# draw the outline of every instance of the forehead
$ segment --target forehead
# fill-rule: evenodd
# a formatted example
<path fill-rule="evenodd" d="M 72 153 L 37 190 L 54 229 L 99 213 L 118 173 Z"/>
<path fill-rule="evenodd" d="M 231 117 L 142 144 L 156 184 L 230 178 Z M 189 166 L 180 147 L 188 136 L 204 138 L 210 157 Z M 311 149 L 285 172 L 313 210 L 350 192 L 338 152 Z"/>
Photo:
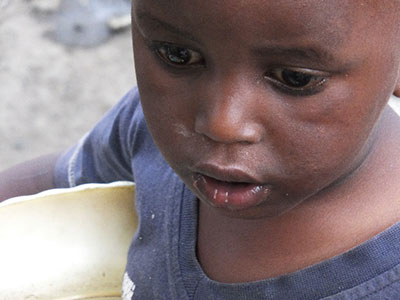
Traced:
<path fill-rule="evenodd" d="M 224 33 L 231 36 L 237 34 L 260 33 L 263 37 L 267 36 L 271 39 L 278 38 L 285 36 L 289 39 L 295 37 L 300 31 L 304 33 L 304 29 L 316 33 L 321 31 L 321 23 L 327 24 L 338 23 L 344 29 L 350 29 L 347 16 L 347 10 L 342 5 L 338 9 L 335 1 L 284 1 L 234 0 L 224 1 L 196 0 L 186 1 L 174 0 L 170 1 L 148 0 L 143 1 L 138 1 L 137 8 L 144 11 L 151 11 L 157 14 L 161 14 L 174 20 L 179 27 L 190 27 L 190 30 L 201 33 L 204 31 L 209 33 L 213 32 L 217 29 L 223 29 Z M 331 41 L 338 41 L 343 37 L 336 33 L 328 38 Z M 330 26 L 323 26 L 327 28 Z"/>
<path fill-rule="evenodd" d="M 398 0 L 383 0 L 379 1 L 371 0 L 285 0 L 278 1 L 274 0 L 223 0 L 219 1 L 211 0 L 135 0 L 134 5 L 134 13 L 148 12 L 169 20 L 173 20 L 175 25 L 195 33 L 211 36 L 213 32 L 222 31 L 226 37 L 237 35 L 245 36 L 251 32 L 254 37 L 282 40 L 282 36 L 289 40 L 299 37 L 304 38 L 315 38 L 328 45 L 337 45 L 351 34 L 357 28 L 367 29 L 372 32 L 380 32 L 384 28 L 397 23 L 392 20 L 398 19 L 400 5 Z"/>

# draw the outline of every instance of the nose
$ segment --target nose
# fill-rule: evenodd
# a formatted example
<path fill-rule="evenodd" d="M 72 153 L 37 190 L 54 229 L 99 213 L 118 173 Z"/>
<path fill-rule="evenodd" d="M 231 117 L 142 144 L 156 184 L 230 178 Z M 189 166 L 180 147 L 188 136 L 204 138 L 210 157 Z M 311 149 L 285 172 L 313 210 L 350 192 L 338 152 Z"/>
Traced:
<path fill-rule="evenodd" d="M 233 84 L 234 81 L 228 80 L 229 82 L 225 84 L 214 82 L 213 87 L 209 89 L 210 92 L 205 93 L 205 100 L 201 99 L 195 121 L 195 129 L 196 133 L 203 135 L 216 142 L 227 144 L 239 143 L 252 144 L 257 143 L 261 140 L 263 129 L 261 125 L 257 120 L 257 105 L 256 107 L 257 97 L 250 87 L 246 84 Z"/>

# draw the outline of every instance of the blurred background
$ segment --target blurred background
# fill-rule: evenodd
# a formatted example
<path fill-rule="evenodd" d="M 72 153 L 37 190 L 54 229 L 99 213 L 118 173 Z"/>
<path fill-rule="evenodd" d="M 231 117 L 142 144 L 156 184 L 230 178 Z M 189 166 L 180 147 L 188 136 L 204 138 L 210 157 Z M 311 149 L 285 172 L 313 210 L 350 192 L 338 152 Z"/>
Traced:
<path fill-rule="evenodd" d="M 130 0 L 0 0 L 0 170 L 43 154 L 64 150 L 78 141 L 81 136 L 93 126 L 110 107 L 114 104 L 136 83 L 131 46 L 129 10 Z"/>

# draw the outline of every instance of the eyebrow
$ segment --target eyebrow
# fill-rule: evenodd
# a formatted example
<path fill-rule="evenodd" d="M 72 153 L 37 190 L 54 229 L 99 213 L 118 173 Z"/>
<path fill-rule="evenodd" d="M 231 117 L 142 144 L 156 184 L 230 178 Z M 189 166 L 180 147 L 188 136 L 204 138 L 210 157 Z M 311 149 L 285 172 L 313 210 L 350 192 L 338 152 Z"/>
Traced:
<path fill-rule="evenodd" d="M 302 59 L 313 61 L 324 61 L 331 62 L 336 61 L 334 57 L 330 52 L 323 48 L 316 46 L 312 47 L 296 46 L 291 47 L 276 45 L 266 46 L 255 48 L 252 52 L 259 56 L 285 56 L 296 57 Z"/>
<path fill-rule="evenodd" d="M 152 15 L 142 10 L 139 10 L 135 16 L 136 21 L 137 19 L 137 23 L 142 23 L 140 22 L 146 23 L 152 26 L 157 28 L 161 28 L 174 34 L 196 42 L 198 42 L 198 41 L 190 32 L 182 30 L 168 23 L 163 21 Z"/>

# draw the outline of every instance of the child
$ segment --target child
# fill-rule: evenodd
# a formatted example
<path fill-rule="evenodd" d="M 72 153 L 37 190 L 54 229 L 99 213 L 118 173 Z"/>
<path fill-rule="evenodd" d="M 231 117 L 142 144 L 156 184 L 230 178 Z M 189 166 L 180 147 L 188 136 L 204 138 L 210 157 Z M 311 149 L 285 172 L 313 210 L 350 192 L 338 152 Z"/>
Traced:
<path fill-rule="evenodd" d="M 130 91 L 80 143 L 58 158 L 54 173 L 55 187 L 67 187 L 89 182 L 108 182 L 118 180 L 135 180 L 137 187 L 136 201 L 140 224 L 129 251 L 123 290 L 126 299 L 400 299 L 400 171 L 400 119 L 387 104 L 392 93 L 400 96 L 400 2 L 396 0 L 324 0 L 241 1 L 181 0 L 135 0 L 132 12 L 133 41 L 139 90 Z M 19 167 L 3 174 L 9 178 L 34 178 L 28 183 L 3 183 L 3 195 L 25 194 L 52 187 L 52 175 L 37 175 L 37 169 L 52 170 L 54 157 L 41 159 L 29 167 Z"/>

